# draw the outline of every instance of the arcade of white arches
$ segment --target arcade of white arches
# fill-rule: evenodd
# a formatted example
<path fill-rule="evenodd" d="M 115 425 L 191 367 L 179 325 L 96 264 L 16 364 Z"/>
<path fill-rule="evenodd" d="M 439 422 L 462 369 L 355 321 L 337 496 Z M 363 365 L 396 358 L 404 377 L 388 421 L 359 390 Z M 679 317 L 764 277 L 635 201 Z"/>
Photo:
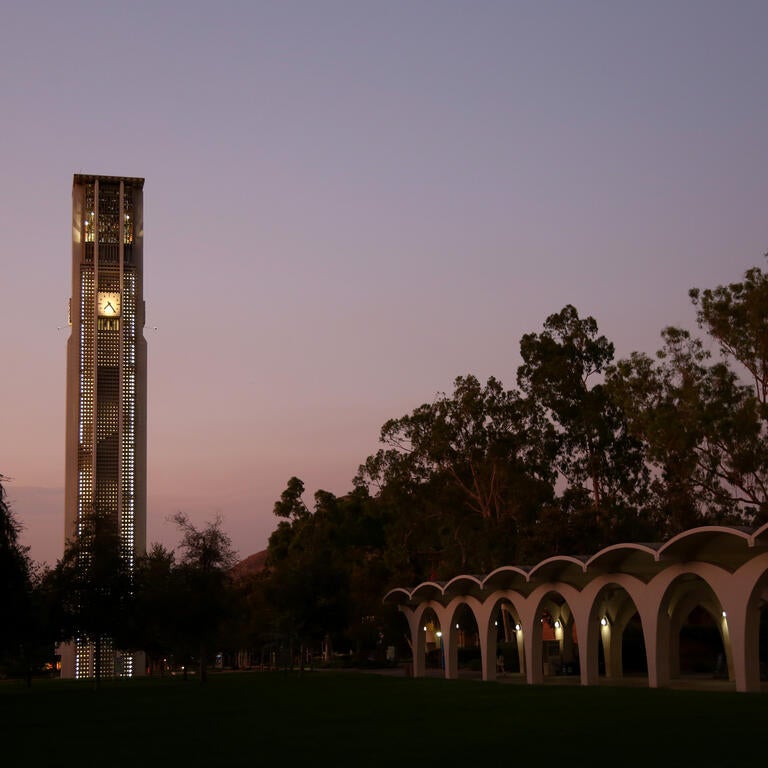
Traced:
<path fill-rule="evenodd" d="M 413 675 L 425 675 L 428 637 L 438 633 L 445 678 L 457 678 L 461 619 L 470 611 L 476 623 L 483 680 L 496 680 L 499 625 L 505 621 L 517 646 L 520 669 L 529 685 L 543 683 L 546 663 L 543 638 L 548 626 L 559 646 L 560 658 L 576 658 L 582 686 L 598 684 L 602 667 L 606 679 L 617 681 L 622 677 L 622 642 L 628 622 L 640 620 L 649 687 L 664 687 L 680 675 L 680 632 L 693 610 L 707 613 L 722 639 L 722 673 L 742 692 L 760 691 L 760 610 L 768 601 L 768 524 L 758 528 L 711 526 L 690 529 L 661 544 L 626 543 L 608 547 L 589 557 L 555 556 L 530 567 L 503 566 L 485 576 L 459 575 L 444 584 L 428 580 L 412 589 L 394 588 L 384 597 L 386 603 L 397 605 L 408 621 L 413 652 Z"/>

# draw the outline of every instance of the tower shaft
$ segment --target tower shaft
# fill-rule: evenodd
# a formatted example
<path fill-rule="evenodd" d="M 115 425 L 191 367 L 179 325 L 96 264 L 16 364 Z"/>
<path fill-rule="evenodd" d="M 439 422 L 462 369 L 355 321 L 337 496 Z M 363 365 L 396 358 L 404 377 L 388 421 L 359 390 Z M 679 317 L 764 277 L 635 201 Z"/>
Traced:
<path fill-rule="evenodd" d="M 122 559 L 132 570 L 135 557 L 146 552 L 146 342 L 144 338 L 143 257 L 143 178 L 76 175 L 73 182 L 71 331 L 67 347 L 65 542 L 79 534 L 88 515 L 111 516 L 118 528 Z M 88 642 L 77 641 L 71 670 L 62 658 L 63 676 L 91 676 L 93 672 L 93 649 Z M 102 667 L 104 673 L 130 674 L 130 668 L 116 669 L 109 641 Z"/>

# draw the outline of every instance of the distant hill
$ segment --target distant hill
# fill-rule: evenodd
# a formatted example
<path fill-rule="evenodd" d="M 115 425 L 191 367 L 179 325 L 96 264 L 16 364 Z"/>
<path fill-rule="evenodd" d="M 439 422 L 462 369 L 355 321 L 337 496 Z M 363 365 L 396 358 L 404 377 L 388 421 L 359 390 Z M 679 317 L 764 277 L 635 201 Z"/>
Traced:
<path fill-rule="evenodd" d="M 235 564 L 232 568 L 230 572 L 233 578 L 238 579 L 246 578 L 262 571 L 265 567 L 267 556 L 267 550 L 263 550 L 249 556 Z"/>

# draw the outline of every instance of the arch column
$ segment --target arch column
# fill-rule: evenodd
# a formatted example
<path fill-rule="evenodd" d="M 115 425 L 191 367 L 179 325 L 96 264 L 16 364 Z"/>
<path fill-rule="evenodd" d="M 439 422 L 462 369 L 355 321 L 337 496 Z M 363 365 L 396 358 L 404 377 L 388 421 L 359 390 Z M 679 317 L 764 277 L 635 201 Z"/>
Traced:
<path fill-rule="evenodd" d="M 440 621 L 442 634 L 441 639 L 442 656 L 444 667 L 444 675 L 446 679 L 458 679 L 458 633 L 452 621 L 452 616 L 447 616 L 444 621 L 442 617 Z"/>
<path fill-rule="evenodd" d="M 521 605 L 520 615 L 522 630 L 522 641 L 526 663 L 525 667 L 526 681 L 529 685 L 539 685 L 544 683 L 542 651 L 542 631 L 540 623 L 537 617 L 539 602 L 539 598 L 531 596 Z"/>
<path fill-rule="evenodd" d="M 520 630 L 515 629 L 515 639 L 517 644 L 518 656 L 520 667 L 520 672 L 527 676 L 528 663 L 525 651 L 524 634 L 522 630 L 522 624 Z"/>
<path fill-rule="evenodd" d="M 747 598 L 738 604 L 736 600 L 728 604 L 726 609 L 727 617 L 727 630 L 730 640 L 733 669 L 733 677 L 736 683 L 736 690 L 740 692 L 757 692 L 761 691 L 759 660 L 759 600 L 755 606 L 750 605 L 751 601 Z"/>
<path fill-rule="evenodd" d="M 645 648 L 649 688 L 665 687 L 669 683 L 668 668 L 664 667 L 664 660 L 661 659 L 662 665 L 660 670 L 660 648 L 665 646 L 659 643 L 659 633 L 663 622 L 660 621 L 660 608 L 658 602 L 660 598 L 654 595 L 647 586 L 642 592 L 633 595 L 635 606 L 640 617 L 641 626 Z M 668 625 L 666 630 L 668 638 Z"/>
<path fill-rule="evenodd" d="M 475 617 L 477 622 L 481 657 L 482 681 L 495 681 L 497 676 L 496 666 L 497 644 L 497 628 L 493 623 L 493 615 L 498 608 L 496 604 L 498 600 L 497 595 L 493 594 L 476 610 Z"/>
<path fill-rule="evenodd" d="M 768 552 L 745 564 L 735 572 L 724 590 L 721 599 L 726 615 L 724 623 L 730 642 L 733 667 L 733 677 L 736 683 L 736 690 L 740 692 L 757 692 L 761 691 L 759 648 L 760 603 L 763 589 L 768 579 Z"/>
<path fill-rule="evenodd" d="M 423 677 L 425 673 L 425 647 L 424 634 L 421 630 L 421 618 L 426 608 L 415 610 L 407 606 L 399 605 L 398 609 L 405 617 L 408 623 L 411 641 L 412 661 L 412 677 Z"/>
<path fill-rule="evenodd" d="M 591 629 L 589 620 L 590 616 L 591 600 L 587 595 L 573 591 L 567 598 L 572 618 L 571 623 L 576 629 L 579 641 L 579 655 L 580 683 L 584 686 L 599 684 L 599 672 L 597 648 L 597 643 L 589 643 L 589 634 Z"/>

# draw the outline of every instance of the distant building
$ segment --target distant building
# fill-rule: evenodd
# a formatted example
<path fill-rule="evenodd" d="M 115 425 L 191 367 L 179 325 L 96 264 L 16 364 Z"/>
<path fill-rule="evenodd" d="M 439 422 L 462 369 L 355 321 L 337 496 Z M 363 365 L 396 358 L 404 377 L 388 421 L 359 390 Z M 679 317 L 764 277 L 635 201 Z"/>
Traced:
<path fill-rule="evenodd" d="M 114 515 L 120 535 L 123 556 L 132 569 L 135 557 L 146 552 L 146 342 L 143 336 L 144 317 L 143 278 L 143 178 L 77 175 L 73 179 L 72 258 L 72 293 L 69 310 L 71 330 L 67 350 L 65 522 L 65 541 L 79 533 L 84 516 L 93 513 Z M 78 641 L 62 649 L 62 677 L 88 677 L 94 675 L 94 649 L 88 642 Z M 142 672 L 143 660 L 129 656 L 117 656 L 108 638 L 102 650 L 102 672 L 106 675 L 130 676 Z"/>

